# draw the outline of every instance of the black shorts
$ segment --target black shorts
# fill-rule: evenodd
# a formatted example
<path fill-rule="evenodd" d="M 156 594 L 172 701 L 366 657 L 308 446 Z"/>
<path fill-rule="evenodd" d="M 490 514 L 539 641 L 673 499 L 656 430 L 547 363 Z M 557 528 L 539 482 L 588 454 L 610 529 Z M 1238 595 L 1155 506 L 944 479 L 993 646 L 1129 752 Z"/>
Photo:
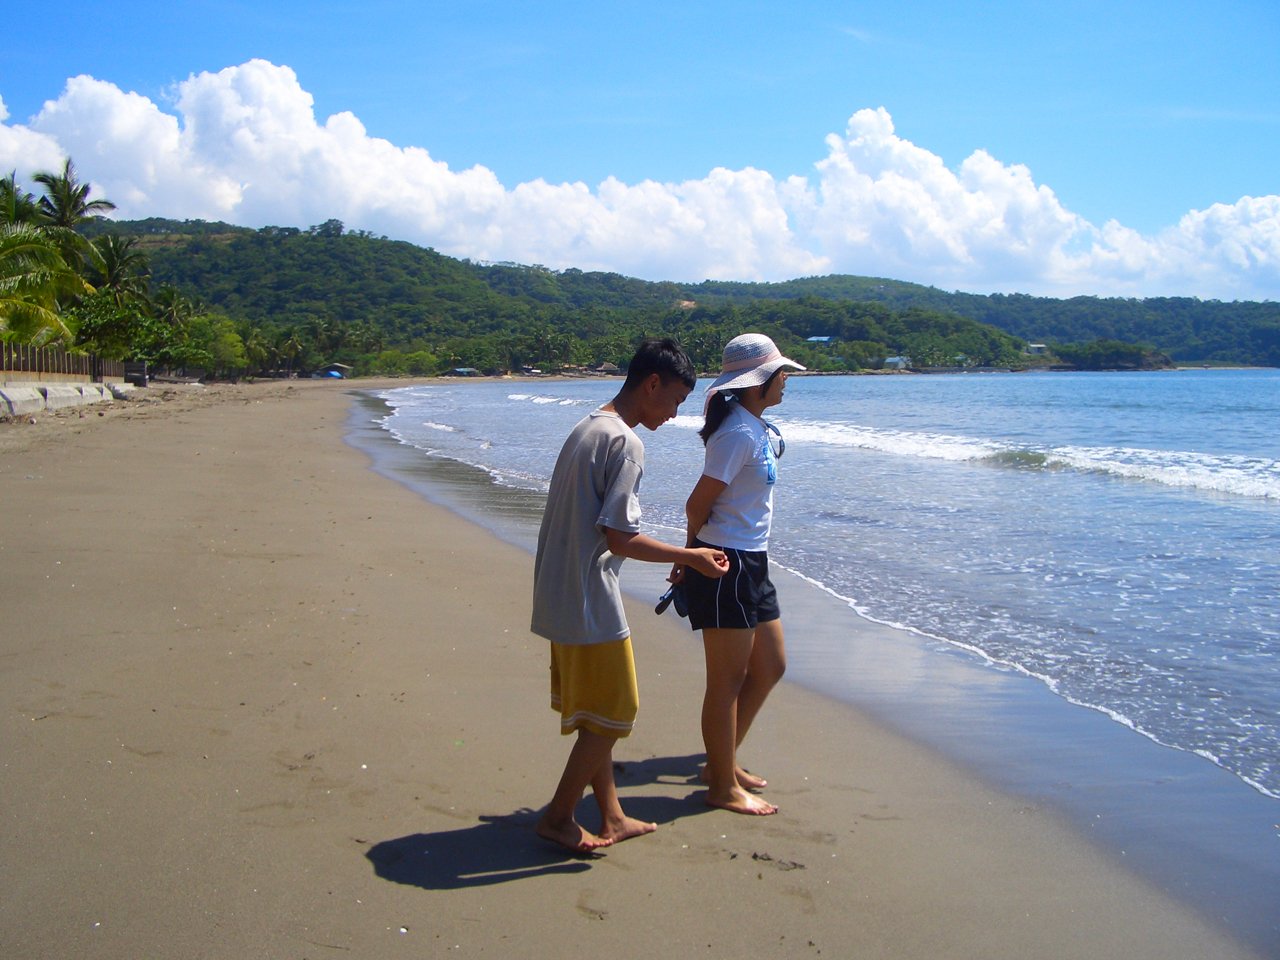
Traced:
<path fill-rule="evenodd" d="M 691 567 L 686 567 L 683 581 L 690 624 L 695 631 L 710 628 L 737 629 L 755 628 L 759 623 L 780 619 L 780 612 L 776 591 L 769 578 L 767 551 L 746 551 L 722 547 L 729 560 L 729 571 L 719 579 L 708 578 Z M 696 539 L 695 545 L 701 547 L 715 546 Z"/>

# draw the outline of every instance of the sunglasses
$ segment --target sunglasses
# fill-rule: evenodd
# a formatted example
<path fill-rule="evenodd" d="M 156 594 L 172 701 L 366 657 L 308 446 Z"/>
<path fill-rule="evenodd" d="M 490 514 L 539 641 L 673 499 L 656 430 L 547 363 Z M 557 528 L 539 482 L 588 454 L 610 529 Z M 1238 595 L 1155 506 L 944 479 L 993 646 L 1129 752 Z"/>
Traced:
<path fill-rule="evenodd" d="M 774 455 L 775 459 L 781 458 L 786 448 L 785 442 L 779 429 L 775 424 L 767 420 L 763 420 L 771 448 Z"/>
<path fill-rule="evenodd" d="M 668 589 L 659 599 L 655 607 L 655 613 L 660 615 L 666 610 L 668 606 L 673 604 L 678 615 L 682 617 L 687 617 L 687 607 L 684 589 L 682 584 L 677 584 Z"/>

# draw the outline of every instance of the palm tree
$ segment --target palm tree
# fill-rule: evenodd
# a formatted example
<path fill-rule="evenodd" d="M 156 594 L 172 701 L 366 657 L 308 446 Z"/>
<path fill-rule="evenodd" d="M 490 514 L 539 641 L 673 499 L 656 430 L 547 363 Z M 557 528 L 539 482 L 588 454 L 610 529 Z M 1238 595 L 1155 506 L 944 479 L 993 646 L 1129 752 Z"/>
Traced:
<path fill-rule="evenodd" d="M 253 325 L 241 331 L 241 337 L 244 344 L 244 351 L 252 371 L 260 373 L 266 369 L 269 360 L 274 352 L 273 346 L 260 327 Z"/>
<path fill-rule="evenodd" d="M 144 300 L 147 290 L 148 259 L 145 254 L 137 249 L 138 237 L 123 238 L 114 234 L 106 234 L 92 242 L 98 253 L 96 259 L 99 275 L 98 289 L 109 291 L 118 307 L 130 300 Z"/>
<path fill-rule="evenodd" d="M 5 178 L 0 179 L 0 223 L 10 224 L 19 223 L 35 223 L 38 218 L 38 209 L 36 197 L 17 186 L 15 171 Z"/>
<path fill-rule="evenodd" d="M 83 270 L 86 259 L 100 269 L 97 248 L 87 242 L 77 231 L 77 227 L 87 222 L 98 219 L 100 213 L 115 209 L 115 204 L 105 199 L 88 200 L 91 186 L 78 180 L 72 161 L 68 158 L 61 173 L 41 172 L 34 175 L 33 179 L 44 187 L 46 193 L 36 201 L 40 224 L 51 232 L 59 246 L 68 265 Z"/>
<path fill-rule="evenodd" d="M 499 338 L 498 353 L 500 362 L 508 372 L 518 372 L 524 363 L 524 348 L 518 338 L 512 335 L 506 335 Z"/>
<path fill-rule="evenodd" d="M 191 319 L 200 312 L 200 308 L 174 287 L 164 284 L 152 299 L 152 310 L 155 317 L 179 332 L 185 331 Z"/>
<path fill-rule="evenodd" d="M 99 214 L 115 209 L 115 204 L 105 199 L 88 200 L 91 185 L 79 182 L 71 159 L 67 157 L 62 173 L 40 172 L 32 178 L 45 188 L 45 195 L 40 198 L 37 203 L 42 219 L 49 225 L 72 230 L 87 221 L 98 219 Z"/>
<path fill-rule="evenodd" d="M 544 324 L 533 333 L 530 344 L 533 355 L 532 362 L 547 364 L 554 363 L 558 349 L 560 335 L 548 325 Z"/>
<path fill-rule="evenodd" d="M 367 319 L 363 319 L 351 324 L 348 335 L 348 341 L 360 353 L 377 353 L 382 351 L 385 341 L 385 336 L 381 328 Z"/>
<path fill-rule="evenodd" d="M 302 353 L 304 346 L 296 328 L 291 328 L 288 332 L 287 336 L 277 347 L 280 354 L 287 359 L 287 375 L 292 376 L 295 359 Z"/>
<path fill-rule="evenodd" d="M 20 223 L 0 223 L 0 334 L 25 342 L 42 345 L 58 339 L 69 341 L 73 338 L 58 309 L 60 299 L 93 292 L 93 288 L 67 265 L 55 240 L 33 225 Z"/>

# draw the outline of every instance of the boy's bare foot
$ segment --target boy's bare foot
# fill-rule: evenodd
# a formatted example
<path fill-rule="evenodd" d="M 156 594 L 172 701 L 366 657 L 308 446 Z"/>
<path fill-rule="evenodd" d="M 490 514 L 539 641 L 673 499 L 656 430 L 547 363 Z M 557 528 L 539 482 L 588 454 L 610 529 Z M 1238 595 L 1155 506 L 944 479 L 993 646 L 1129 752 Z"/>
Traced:
<path fill-rule="evenodd" d="M 625 816 L 619 819 L 606 822 L 600 834 L 601 838 L 611 843 L 616 843 L 634 837 L 654 832 L 658 828 L 656 823 L 646 822 Z"/>
<path fill-rule="evenodd" d="M 775 814 L 779 811 L 777 806 L 756 795 L 747 792 L 737 785 L 729 791 L 727 795 L 721 796 L 709 791 L 706 797 L 706 803 L 711 806 L 746 815 L 762 816 Z"/>
<path fill-rule="evenodd" d="M 746 790 L 759 790 L 765 788 L 768 784 L 767 780 L 754 774 L 739 766 L 734 768 L 738 784 Z M 705 763 L 701 769 L 700 778 L 703 783 L 711 783 Z"/>
<path fill-rule="evenodd" d="M 575 853 L 589 853 L 596 849 L 611 845 L 616 841 L 612 839 L 598 836 L 583 828 L 575 821 L 571 820 L 563 824 L 553 824 L 544 816 L 538 823 L 535 829 L 538 836 L 558 844 Z"/>

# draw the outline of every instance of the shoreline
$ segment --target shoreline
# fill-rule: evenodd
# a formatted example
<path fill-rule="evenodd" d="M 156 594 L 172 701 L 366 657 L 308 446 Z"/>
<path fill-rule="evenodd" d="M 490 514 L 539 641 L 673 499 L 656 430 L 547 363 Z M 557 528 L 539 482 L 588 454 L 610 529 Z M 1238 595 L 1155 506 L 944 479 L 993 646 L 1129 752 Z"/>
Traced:
<path fill-rule="evenodd" d="M 660 822 L 659 832 L 583 860 L 547 848 L 530 830 L 569 749 L 546 705 L 544 644 L 527 632 L 530 563 L 524 552 L 372 470 L 364 454 L 344 441 L 359 381 L 217 389 L 201 403 L 156 405 L 144 416 L 99 418 L 89 429 L 29 435 L 0 460 L 9 516 L 1 539 L 12 628 L 0 646 L 7 751 L 1 771 L 9 838 L 1 864 L 12 885 L 0 913 L 0 944 L 15 957 L 311 956 L 335 950 L 386 958 L 456 948 L 462 956 L 518 951 L 527 956 L 649 955 L 658 917 L 663 948 L 712 954 L 765 949 L 776 956 L 1015 957 L 1249 957 L 1250 950 L 1092 848 L 1053 813 L 1000 791 L 843 704 L 788 684 L 778 688 L 745 756 L 768 775 L 782 812 L 763 821 L 705 809 L 696 780 L 702 663 L 688 631 L 629 597 L 642 699 L 640 726 L 618 749 L 620 790 L 631 813 Z"/>
<path fill-rule="evenodd" d="M 1270 908 L 1280 890 L 1280 875 L 1272 858 L 1275 842 L 1276 801 L 1229 771 L 1194 754 L 1168 746 L 1097 709 L 1076 703 L 1050 690 L 1042 678 L 999 665 L 973 649 L 905 627 L 878 621 L 855 611 L 853 603 L 783 567 L 774 573 L 788 608 L 790 669 L 785 681 L 853 707 L 877 723 L 954 762 L 1000 790 L 1057 812 L 1080 836 L 1193 907 L 1270 946 L 1280 942 Z M 494 484 L 485 471 L 421 453 L 375 424 L 388 409 L 377 390 L 363 393 L 359 411 L 354 410 L 348 439 L 372 458 L 375 470 L 532 554 L 542 497 L 528 490 Z M 623 579 L 624 592 L 643 605 L 665 590 L 661 571 L 635 563 Z M 671 623 L 698 645 L 687 625 L 668 616 Z"/>

